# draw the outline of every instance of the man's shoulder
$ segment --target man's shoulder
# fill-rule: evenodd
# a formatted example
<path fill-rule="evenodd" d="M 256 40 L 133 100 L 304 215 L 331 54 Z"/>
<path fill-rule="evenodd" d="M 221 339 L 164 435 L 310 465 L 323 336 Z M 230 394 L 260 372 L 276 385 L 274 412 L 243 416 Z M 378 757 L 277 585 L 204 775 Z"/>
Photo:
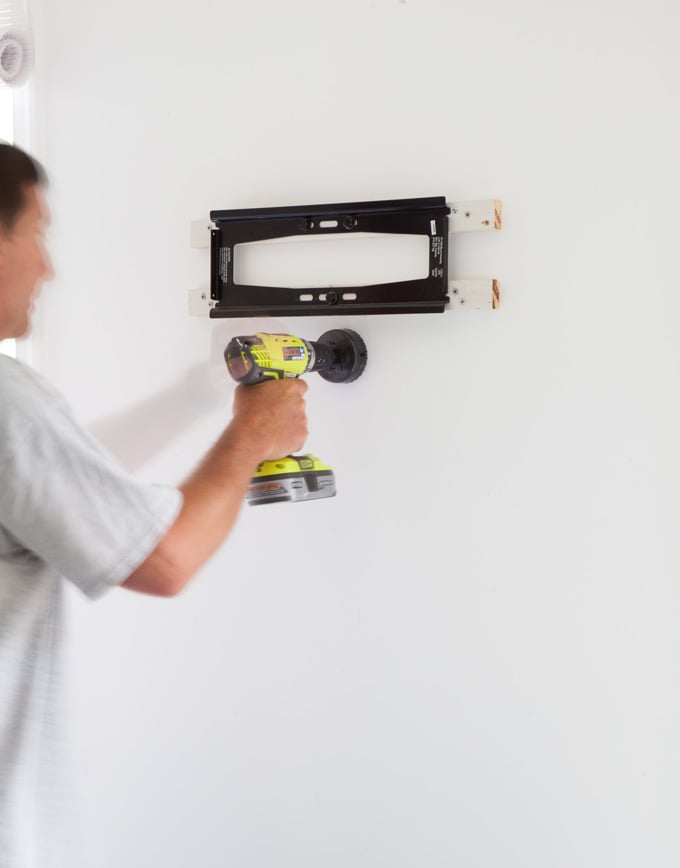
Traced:
<path fill-rule="evenodd" d="M 14 358 L 0 352 L 0 375 L 3 379 L 17 377 L 31 376 L 32 372 L 28 366 Z"/>
<path fill-rule="evenodd" d="M 16 370 L 25 366 L 14 358 L 3 353 L 0 353 L 0 371 L 4 372 Z"/>
<path fill-rule="evenodd" d="M 7 398 L 13 392 L 24 387 L 32 388 L 32 380 L 29 369 L 23 364 L 15 359 L 0 353 L 0 394 Z"/>
<path fill-rule="evenodd" d="M 25 364 L 13 358 L 0 354 L 0 407 L 2 411 L 0 416 L 5 415 L 13 409 L 23 413 L 44 412 L 50 407 L 61 406 L 63 402 L 60 396 L 43 377 L 38 374 Z"/>

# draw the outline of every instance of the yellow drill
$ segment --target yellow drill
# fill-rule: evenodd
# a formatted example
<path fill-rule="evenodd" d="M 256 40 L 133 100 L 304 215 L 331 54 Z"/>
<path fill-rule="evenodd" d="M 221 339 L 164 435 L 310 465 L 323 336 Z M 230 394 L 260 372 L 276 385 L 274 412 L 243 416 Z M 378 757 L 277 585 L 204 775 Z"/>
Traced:
<path fill-rule="evenodd" d="M 308 341 L 291 335 L 262 333 L 232 338 L 224 352 L 227 368 L 235 381 L 247 385 L 253 385 L 266 380 L 300 376 L 305 373 L 317 371 L 327 381 L 335 383 L 349 383 L 357 379 L 366 367 L 367 351 L 364 342 L 356 332 L 348 329 L 333 329 L 322 334 L 317 341 Z M 249 486 L 247 500 L 252 505 L 280 502 L 297 502 L 336 496 L 334 470 L 312 455 L 306 454 L 297 456 L 291 455 L 275 460 L 261 463 Z"/>

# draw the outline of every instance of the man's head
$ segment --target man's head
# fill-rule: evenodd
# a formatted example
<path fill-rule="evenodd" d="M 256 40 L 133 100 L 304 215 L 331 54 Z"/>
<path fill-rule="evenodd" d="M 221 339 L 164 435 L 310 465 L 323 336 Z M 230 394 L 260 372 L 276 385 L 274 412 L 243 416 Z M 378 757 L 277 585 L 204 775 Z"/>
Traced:
<path fill-rule="evenodd" d="M 0 144 L 0 338 L 23 336 L 28 331 L 31 301 L 43 280 L 51 277 L 51 265 L 44 246 L 44 233 L 49 219 L 42 192 L 46 182 L 46 176 L 41 166 L 21 150 L 11 145 Z"/>

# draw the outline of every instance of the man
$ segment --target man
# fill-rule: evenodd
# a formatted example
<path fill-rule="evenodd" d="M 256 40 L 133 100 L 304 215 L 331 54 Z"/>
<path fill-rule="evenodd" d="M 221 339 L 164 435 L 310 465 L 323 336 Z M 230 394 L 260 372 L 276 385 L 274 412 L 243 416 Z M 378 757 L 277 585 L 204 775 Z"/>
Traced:
<path fill-rule="evenodd" d="M 46 723 L 52 719 L 59 626 L 60 596 L 65 578 L 93 599 L 115 586 L 159 596 L 177 595 L 229 534 L 241 507 L 250 478 L 261 461 L 299 450 L 307 437 L 303 382 L 296 379 L 236 389 L 232 420 L 194 473 L 178 488 L 143 485 L 125 474 L 74 421 L 60 396 L 43 379 L 18 362 L 0 354 L 0 868 L 43 868 L 40 851 L 43 775 L 49 769 L 53 747 L 48 743 Z M 29 329 L 31 303 L 42 281 L 51 277 L 51 265 L 43 243 L 48 216 L 43 196 L 45 180 L 41 167 L 20 149 L 0 144 L 0 339 L 25 335 Z"/>

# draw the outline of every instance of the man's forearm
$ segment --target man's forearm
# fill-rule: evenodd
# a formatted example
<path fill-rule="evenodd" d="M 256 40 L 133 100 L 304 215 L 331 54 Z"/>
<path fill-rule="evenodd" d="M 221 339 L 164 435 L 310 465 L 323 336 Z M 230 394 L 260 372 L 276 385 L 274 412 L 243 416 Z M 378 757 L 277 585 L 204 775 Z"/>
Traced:
<path fill-rule="evenodd" d="M 230 532 L 242 506 L 249 482 L 259 462 L 257 454 L 244 437 L 230 427 L 223 434 L 196 469 L 179 487 L 183 495 L 183 505 L 176 520 L 157 548 L 124 583 L 125 588 L 170 597 L 179 592 L 203 564 L 208 560 Z"/>
<path fill-rule="evenodd" d="M 234 419 L 196 469 L 179 488 L 184 498 L 180 513 L 172 526 L 149 557 L 122 584 L 128 589 L 163 596 L 173 596 L 187 584 L 196 572 L 212 555 L 229 534 L 243 504 L 248 485 L 259 463 L 267 458 L 275 458 L 302 447 L 307 432 L 303 397 L 306 386 L 299 380 L 241 388 L 237 390 Z"/>

